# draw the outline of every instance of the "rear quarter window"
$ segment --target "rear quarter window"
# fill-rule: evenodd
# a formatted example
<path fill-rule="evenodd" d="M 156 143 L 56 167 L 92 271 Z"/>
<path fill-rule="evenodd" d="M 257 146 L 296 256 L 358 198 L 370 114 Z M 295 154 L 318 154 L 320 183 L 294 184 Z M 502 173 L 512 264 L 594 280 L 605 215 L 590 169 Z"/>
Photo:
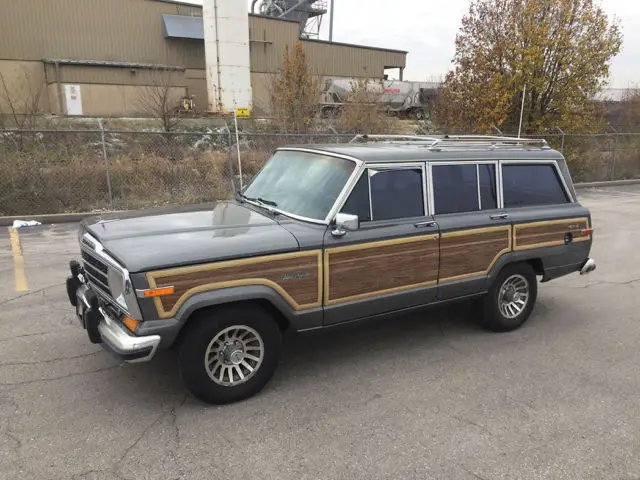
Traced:
<path fill-rule="evenodd" d="M 569 200 L 554 165 L 548 164 L 519 164 L 517 165 L 502 165 L 502 171 L 504 206 L 506 208 L 570 203 Z"/>

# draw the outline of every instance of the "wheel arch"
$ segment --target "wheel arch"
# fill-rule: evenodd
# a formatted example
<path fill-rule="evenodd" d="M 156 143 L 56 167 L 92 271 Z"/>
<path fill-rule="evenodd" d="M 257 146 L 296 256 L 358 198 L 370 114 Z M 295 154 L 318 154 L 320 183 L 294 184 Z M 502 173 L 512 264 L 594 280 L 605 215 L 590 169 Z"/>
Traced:
<path fill-rule="evenodd" d="M 279 294 L 269 287 L 258 285 L 250 286 L 236 287 L 204 292 L 194 295 L 187 300 L 177 313 L 176 317 L 179 327 L 176 337 L 173 343 L 178 344 L 191 321 L 192 321 L 203 312 L 220 308 L 242 305 L 258 305 L 271 315 L 282 333 L 294 329 L 293 322 L 296 316 L 296 312 Z"/>

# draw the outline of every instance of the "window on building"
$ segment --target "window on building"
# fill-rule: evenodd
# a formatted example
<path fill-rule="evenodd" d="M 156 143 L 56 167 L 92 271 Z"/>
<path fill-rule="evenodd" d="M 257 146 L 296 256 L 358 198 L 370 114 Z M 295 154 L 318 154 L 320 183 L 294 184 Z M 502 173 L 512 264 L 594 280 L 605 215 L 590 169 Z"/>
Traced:
<path fill-rule="evenodd" d="M 362 175 L 341 211 L 345 213 L 357 214 L 361 221 L 376 221 L 425 216 L 422 168 L 404 168 L 392 169 L 382 168 L 380 169 L 369 169 Z"/>
<path fill-rule="evenodd" d="M 459 164 L 455 165 L 436 165 L 432 166 L 435 214 L 444 214 L 479 211 L 477 169 L 475 164 Z"/>
<path fill-rule="evenodd" d="M 505 208 L 568 203 L 569 199 L 561 183 L 556 170 L 554 166 L 545 164 L 537 165 L 502 165 L 502 172 L 504 204 Z"/>

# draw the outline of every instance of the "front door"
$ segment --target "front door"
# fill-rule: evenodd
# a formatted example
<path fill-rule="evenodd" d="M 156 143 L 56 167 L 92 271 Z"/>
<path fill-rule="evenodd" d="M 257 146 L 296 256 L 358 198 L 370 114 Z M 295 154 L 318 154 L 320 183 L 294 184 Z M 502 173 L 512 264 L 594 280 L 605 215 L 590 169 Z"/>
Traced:
<path fill-rule="evenodd" d="M 324 324 L 333 324 L 425 304 L 435 299 L 439 261 L 439 234 L 437 226 L 432 217 L 427 214 L 426 180 L 424 163 L 378 165 L 365 169 L 341 211 L 360 216 L 360 228 L 340 236 L 333 233 L 334 227 L 329 227 L 324 236 Z"/>
<path fill-rule="evenodd" d="M 499 257 L 511 250 L 511 227 L 509 217 L 499 208 L 500 202 L 497 178 L 498 167 L 497 162 L 462 162 L 441 162 L 430 165 L 433 185 L 433 214 L 441 232 L 440 249 L 440 269 L 438 283 L 438 301 L 480 293 L 486 289 L 487 275 Z"/>

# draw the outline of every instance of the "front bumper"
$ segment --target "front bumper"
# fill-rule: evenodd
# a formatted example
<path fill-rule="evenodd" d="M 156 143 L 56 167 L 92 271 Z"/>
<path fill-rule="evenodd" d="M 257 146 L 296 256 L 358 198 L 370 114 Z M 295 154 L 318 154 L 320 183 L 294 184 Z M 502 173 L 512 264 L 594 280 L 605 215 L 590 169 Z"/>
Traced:
<path fill-rule="evenodd" d="M 70 303 L 74 306 L 81 325 L 86 331 L 92 343 L 99 343 L 124 361 L 130 363 L 150 361 L 156 353 L 161 341 L 161 335 L 137 336 L 131 333 L 117 319 L 101 306 L 97 296 L 88 285 L 80 281 L 77 274 L 72 267 L 72 274 L 67 280 L 67 291 Z"/>

